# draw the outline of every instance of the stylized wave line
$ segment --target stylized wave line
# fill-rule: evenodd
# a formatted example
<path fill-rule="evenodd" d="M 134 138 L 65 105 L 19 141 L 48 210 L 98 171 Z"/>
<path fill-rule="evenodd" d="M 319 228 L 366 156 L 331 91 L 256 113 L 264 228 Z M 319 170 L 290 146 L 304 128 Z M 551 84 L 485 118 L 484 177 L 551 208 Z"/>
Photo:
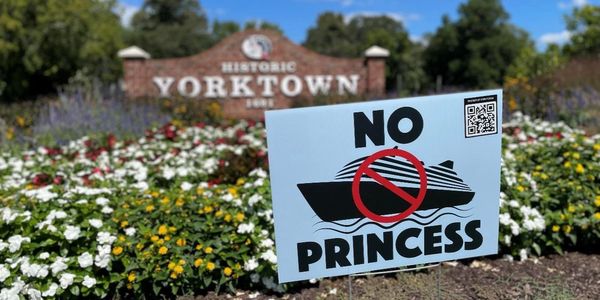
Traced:
<path fill-rule="evenodd" d="M 433 212 L 428 215 L 421 215 L 417 212 L 413 212 L 413 215 L 415 215 L 419 218 L 424 219 L 430 218 L 432 216 L 436 214 L 440 211 L 447 208 L 448 209 L 452 209 L 464 212 L 471 210 L 472 208 L 463 209 L 455 207 L 442 207 L 437 209 Z M 349 224 L 344 224 L 339 222 L 333 221 L 320 221 L 313 224 L 313 227 L 319 224 L 324 223 L 333 224 L 337 226 L 344 227 L 351 227 L 366 219 L 367 218 L 358 218 L 357 220 Z"/>
<path fill-rule="evenodd" d="M 422 215 L 420 215 L 417 211 L 413 212 L 413 214 L 420 218 L 425 219 L 426 219 L 432 216 L 437 213 L 441 210 L 447 208 L 453 209 L 464 212 L 467 211 L 471 210 L 472 208 L 463 209 L 452 206 L 453 207 L 442 207 L 437 209 L 433 212 L 430 214 L 426 216 Z"/>
<path fill-rule="evenodd" d="M 386 230 L 394 227 L 402 223 L 409 221 L 413 222 L 422 226 L 428 225 L 434 222 L 441 217 L 447 215 L 452 215 L 462 219 L 471 217 L 473 215 L 463 216 L 453 213 L 447 212 L 440 215 L 428 222 L 421 222 L 417 220 L 409 218 L 404 219 L 397 222 L 393 224 L 386 226 L 380 224 L 376 222 L 367 222 L 362 224 L 353 230 L 349 231 L 345 231 L 333 228 L 325 227 L 327 228 L 321 228 L 314 231 L 314 233 L 323 230 L 329 230 L 344 234 L 351 234 L 355 232 L 368 225 L 374 225 Z"/>

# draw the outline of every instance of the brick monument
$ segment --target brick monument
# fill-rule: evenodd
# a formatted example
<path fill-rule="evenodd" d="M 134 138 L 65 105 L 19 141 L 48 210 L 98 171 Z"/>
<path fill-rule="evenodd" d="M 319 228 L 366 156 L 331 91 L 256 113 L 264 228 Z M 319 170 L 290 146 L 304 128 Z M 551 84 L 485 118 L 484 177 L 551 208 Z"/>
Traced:
<path fill-rule="evenodd" d="M 283 108 L 291 107 L 292 102 L 324 95 L 335 96 L 356 96 L 368 98 L 383 97 L 385 90 L 385 59 L 390 53 L 385 49 L 375 46 L 366 50 L 363 58 L 336 58 L 322 55 L 295 44 L 277 32 L 268 30 L 247 30 L 229 36 L 213 47 L 201 53 L 187 57 L 160 59 L 151 59 L 151 55 L 135 46 L 121 50 L 118 55 L 122 58 L 124 66 L 124 83 L 126 95 L 130 98 L 149 97 L 183 97 L 201 100 L 217 100 L 221 103 L 226 116 L 240 118 L 253 118 L 262 117 L 264 109 Z"/>

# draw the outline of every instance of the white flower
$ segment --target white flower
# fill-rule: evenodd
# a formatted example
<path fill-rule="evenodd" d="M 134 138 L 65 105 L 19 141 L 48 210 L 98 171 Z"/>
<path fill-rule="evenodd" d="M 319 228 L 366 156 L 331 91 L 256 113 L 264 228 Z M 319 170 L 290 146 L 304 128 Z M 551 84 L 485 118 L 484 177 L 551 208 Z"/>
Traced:
<path fill-rule="evenodd" d="M 97 235 L 97 242 L 101 244 L 112 244 L 116 239 L 116 237 L 115 236 L 111 236 L 109 232 L 99 232 Z"/>
<path fill-rule="evenodd" d="M 2 251 L 8 247 L 9 245 L 9 244 L 0 239 L 0 251 Z"/>
<path fill-rule="evenodd" d="M 70 273 L 62 273 L 61 276 L 59 280 L 61 288 L 64 290 L 66 289 L 72 284 L 75 277 L 75 275 Z"/>
<path fill-rule="evenodd" d="M 499 215 L 499 220 L 500 224 L 507 225 L 509 225 L 511 220 L 510 215 L 509 213 L 503 213 Z"/>
<path fill-rule="evenodd" d="M 263 200 L 262 196 L 259 194 L 254 194 L 249 198 L 248 202 L 250 206 L 252 206 L 257 203 Z"/>
<path fill-rule="evenodd" d="M 243 234 L 245 233 L 249 233 L 253 232 L 255 225 L 252 223 L 243 223 L 238 226 L 237 233 Z"/>
<path fill-rule="evenodd" d="M 171 168 L 167 167 L 166 166 L 163 170 L 163 177 L 168 180 L 169 180 L 175 176 L 175 170 Z"/>
<path fill-rule="evenodd" d="M 258 267 L 259 265 L 256 259 L 254 257 L 250 259 L 244 264 L 244 270 L 247 271 L 252 271 Z"/>
<path fill-rule="evenodd" d="M 68 267 L 65 262 L 69 261 L 68 260 L 67 258 L 60 257 L 56 257 L 55 262 L 50 265 L 51 270 L 54 275 L 56 275 L 60 272 L 67 269 Z"/>
<path fill-rule="evenodd" d="M 82 285 L 88 288 L 90 288 L 96 284 L 96 279 L 93 278 L 86 275 L 83 280 Z"/>
<path fill-rule="evenodd" d="M 64 230 L 64 235 L 67 240 L 75 240 L 79 238 L 80 234 L 81 231 L 79 227 L 75 226 L 67 225 L 66 228 L 65 232 Z"/>
<path fill-rule="evenodd" d="M 257 283 L 260 279 L 260 275 L 256 273 L 252 273 L 254 274 L 251 274 L 250 278 L 253 283 Z"/>
<path fill-rule="evenodd" d="M 9 246 L 9 252 L 13 253 L 19 250 L 23 242 L 30 242 L 30 238 L 25 238 L 20 235 L 13 235 L 15 236 L 11 236 L 8 240 Z"/>
<path fill-rule="evenodd" d="M 528 257 L 528 253 L 526 249 L 521 249 L 519 252 L 520 260 L 523 261 L 527 259 Z"/>
<path fill-rule="evenodd" d="M 95 202 L 96 202 L 96 204 L 101 206 L 105 206 L 109 203 L 109 199 L 102 197 L 98 197 L 100 198 L 97 198 Z"/>
<path fill-rule="evenodd" d="M 54 297 L 56 293 L 59 286 L 55 283 L 52 283 L 48 288 L 47 290 L 42 293 L 42 296 L 45 297 Z"/>
<path fill-rule="evenodd" d="M 193 185 L 186 181 L 187 182 L 183 182 L 180 187 L 184 191 L 189 191 L 193 186 Z"/>
<path fill-rule="evenodd" d="M 130 227 L 125 229 L 125 233 L 127 236 L 131 236 L 135 235 L 136 231 L 136 229 L 134 227 Z"/>
<path fill-rule="evenodd" d="M 41 300 L 42 298 L 41 292 L 39 290 L 29 287 L 27 290 L 27 294 L 31 300 Z"/>
<path fill-rule="evenodd" d="M 271 249 L 270 249 L 265 252 L 261 254 L 261 258 L 264 260 L 271 262 L 272 264 L 276 264 L 277 262 L 277 258 L 273 250 Z"/>
<path fill-rule="evenodd" d="M 96 255 L 95 260 L 95 265 L 100 268 L 106 268 L 108 265 L 110 261 L 110 255 L 106 254 L 107 255 Z"/>
<path fill-rule="evenodd" d="M 111 207 L 107 206 L 104 206 L 101 211 L 102 213 L 106 214 L 110 214 L 114 211 Z"/>
<path fill-rule="evenodd" d="M 103 223 L 100 219 L 91 219 L 88 221 L 91 226 L 95 228 L 99 228 L 102 227 Z"/>
<path fill-rule="evenodd" d="M 0 265 L 0 283 L 3 282 L 11 275 L 9 270 L 4 266 L 6 265 Z"/>
<path fill-rule="evenodd" d="M 266 239 L 261 241 L 260 246 L 266 248 L 271 248 L 274 244 L 273 240 L 272 240 L 269 238 Z"/>
<path fill-rule="evenodd" d="M 85 252 L 78 257 L 78 262 L 81 268 L 86 268 L 92 265 L 93 265 L 93 257 L 90 253 L 86 252 Z"/>
<path fill-rule="evenodd" d="M 42 253 L 37 257 L 40 259 L 44 260 L 48 258 L 49 258 L 50 254 L 48 252 L 44 252 Z"/>

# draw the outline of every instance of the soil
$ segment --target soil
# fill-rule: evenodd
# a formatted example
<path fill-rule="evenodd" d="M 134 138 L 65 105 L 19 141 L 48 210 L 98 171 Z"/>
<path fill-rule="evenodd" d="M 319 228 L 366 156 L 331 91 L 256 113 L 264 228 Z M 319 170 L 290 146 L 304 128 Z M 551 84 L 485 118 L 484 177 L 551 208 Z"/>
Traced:
<path fill-rule="evenodd" d="M 522 262 L 510 261 L 500 258 L 487 258 L 443 263 L 439 266 L 418 271 L 398 272 L 381 275 L 352 276 L 352 299 L 600 299 L 600 253 L 590 254 L 575 252 L 562 255 L 554 255 L 526 260 Z M 262 293 L 249 291 L 240 291 L 232 295 L 217 295 L 212 293 L 204 296 L 192 297 L 181 297 L 183 299 L 349 299 L 348 276 L 322 280 L 314 284 L 302 287 L 283 295 Z"/>

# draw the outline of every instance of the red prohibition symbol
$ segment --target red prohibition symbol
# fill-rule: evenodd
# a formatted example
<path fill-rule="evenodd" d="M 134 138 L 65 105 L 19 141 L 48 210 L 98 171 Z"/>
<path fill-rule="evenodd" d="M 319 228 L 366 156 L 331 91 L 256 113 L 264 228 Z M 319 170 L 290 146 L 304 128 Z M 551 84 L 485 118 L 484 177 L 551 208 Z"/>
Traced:
<path fill-rule="evenodd" d="M 425 170 L 419 159 L 410 153 L 406 151 L 398 149 L 386 149 L 374 153 L 362 162 L 354 176 L 352 184 L 352 193 L 354 202 L 358 210 L 366 217 L 374 221 L 381 223 L 388 223 L 400 221 L 414 212 L 421 204 L 425 196 L 427 187 L 427 178 Z M 379 174 L 369 167 L 372 163 L 381 158 L 391 156 L 398 156 L 404 158 L 414 165 L 419 175 L 420 186 L 418 195 L 414 197 Z M 360 181 L 363 174 L 368 176 L 396 195 L 401 199 L 409 203 L 410 207 L 403 212 L 393 215 L 378 215 L 366 207 L 362 200 L 360 193 Z"/>

